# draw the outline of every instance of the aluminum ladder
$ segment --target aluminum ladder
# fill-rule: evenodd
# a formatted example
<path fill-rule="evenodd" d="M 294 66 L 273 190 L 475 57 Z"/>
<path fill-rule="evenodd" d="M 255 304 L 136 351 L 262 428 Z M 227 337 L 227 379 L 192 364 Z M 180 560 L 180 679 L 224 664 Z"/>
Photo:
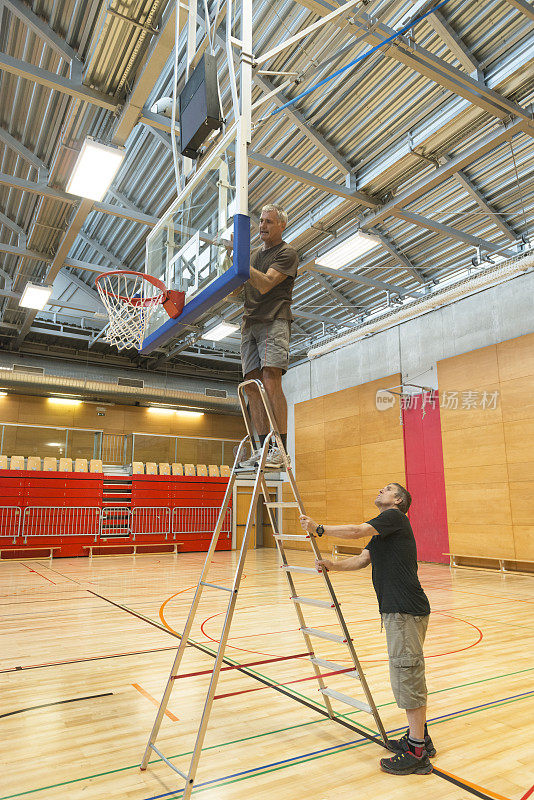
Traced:
<path fill-rule="evenodd" d="M 308 656 L 312 666 L 324 706 L 305 701 L 288 691 L 283 693 L 382 746 L 387 746 L 387 736 L 366 680 L 328 573 L 315 567 L 292 565 L 288 562 L 284 546 L 284 542 L 295 541 L 307 543 L 314 558 L 322 557 L 314 534 L 286 534 L 280 531 L 277 509 L 296 507 L 301 514 L 305 513 L 287 454 L 281 440 L 271 406 L 262 383 L 255 379 L 239 384 L 238 394 L 247 434 L 240 443 L 207 555 L 195 592 L 181 639 L 140 767 L 146 771 L 151 755 L 155 754 L 185 781 L 182 800 L 188 800 L 194 788 L 196 774 L 220 673 L 223 663 L 229 663 L 224 657 L 241 581 L 258 499 L 263 495 L 281 561 L 281 568 L 286 576 Z M 188 770 L 183 771 L 173 764 L 156 746 L 157 737 L 178 673 L 183 654 L 190 641 L 190 634 L 204 588 L 227 593 L 229 597 L 218 648 Z M 236 478 L 251 472 L 255 476 L 244 534 L 232 585 L 224 586 L 209 582 L 208 574 L 227 510 L 231 499 Z M 254 432 L 245 396 L 246 387 L 254 384 L 264 407 L 271 429 L 262 446 L 260 460 L 256 466 L 246 471 L 239 467 L 247 444 L 254 450 Z M 275 444 L 280 450 L 294 498 L 291 502 L 272 502 L 266 482 L 266 460 L 270 444 Z M 331 699 L 372 715 L 381 738 L 375 736 L 353 724 L 332 709 Z M 339 625 L 340 633 L 329 633 L 310 626 L 305 622 L 303 607 L 330 608 Z M 348 668 L 317 656 L 313 644 L 315 639 L 346 645 L 351 664 Z M 322 669 L 328 670 L 328 676 L 342 674 L 355 678 L 363 691 L 365 702 L 327 687 Z M 293 576 L 300 573 L 311 575 L 324 582 L 329 600 L 321 600 L 302 596 L 298 593 Z M 255 676 L 242 667 L 241 672 Z"/>

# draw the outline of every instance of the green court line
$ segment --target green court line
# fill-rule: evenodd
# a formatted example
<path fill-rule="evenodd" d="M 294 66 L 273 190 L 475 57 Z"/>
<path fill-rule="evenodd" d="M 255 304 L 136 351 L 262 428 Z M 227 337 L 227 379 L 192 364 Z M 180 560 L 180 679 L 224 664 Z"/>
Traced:
<path fill-rule="evenodd" d="M 126 771 L 138 768 L 139 764 L 132 765 L 67 781 L 1 797 L 0 800 L 8 800 L 51 789 Z M 311 756 L 300 761 L 296 760 L 287 765 L 283 765 L 260 771 L 216 785 L 222 786 L 252 777 L 285 768 L 336 753 L 370 744 L 369 740 L 356 744 L 341 746 L 333 752 Z M 204 748 L 206 751 L 236 744 L 312 725 L 330 720 L 326 718 L 298 724 L 260 734 L 220 743 Z M 436 694 L 503 678 L 521 674 L 534 670 L 534 667 L 514 672 L 483 679 L 431 692 L 428 694 Z M 528 697 L 514 699 L 497 702 L 493 705 L 484 708 L 461 712 L 434 723 L 438 724 L 501 706 L 508 705 Z M 167 757 L 171 760 L 191 755 L 193 750 Z M 394 704 L 394 701 L 379 705 L 379 709 Z M 148 764 L 153 764 L 163 761 L 159 758 L 151 760 Z M 195 790 L 199 792 L 216 786 L 215 785 Z M 175 800 L 179 795 L 170 796 L 165 800 Z M 356 711 L 342 716 L 347 717 L 360 712 Z"/>

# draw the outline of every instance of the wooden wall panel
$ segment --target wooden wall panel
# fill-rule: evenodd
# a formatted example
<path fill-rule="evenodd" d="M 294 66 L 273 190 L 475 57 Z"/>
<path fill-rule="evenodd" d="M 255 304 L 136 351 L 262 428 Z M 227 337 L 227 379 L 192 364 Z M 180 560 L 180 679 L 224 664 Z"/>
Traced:
<path fill-rule="evenodd" d="M 534 560 L 534 512 L 528 498 L 534 495 L 534 333 L 438 362 L 439 392 L 443 400 L 443 392 L 479 390 L 499 391 L 498 403 L 495 409 L 458 410 L 442 408 L 442 434 L 451 550 L 474 555 Z"/>
<path fill-rule="evenodd" d="M 402 428 L 400 424 L 398 403 L 393 410 L 378 411 L 376 407 L 376 389 L 398 385 L 401 375 L 391 375 L 370 383 L 346 389 L 295 405 L 295 432 L 296 476 L 306 510 L 318 523 L 339 524 L 357 523 L 376 516 L 377 510 L 373 503 L 378 490 L 391 480 L 403 483 L 405 479 Z M 327 537 L 320 541 L 321 550 L 326 553 L 337 543 L 347 544 L 346 540 Z M 290 521 L 291 516 L 284 514 L 284 520 Z"/>

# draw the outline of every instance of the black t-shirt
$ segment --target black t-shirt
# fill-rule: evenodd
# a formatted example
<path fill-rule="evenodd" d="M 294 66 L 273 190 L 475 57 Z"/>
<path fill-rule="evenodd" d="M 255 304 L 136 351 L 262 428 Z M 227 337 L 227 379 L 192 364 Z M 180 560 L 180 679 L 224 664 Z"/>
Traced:
<path fill-rule="evenodd" d="M 293 288 L 298 266 L 298 254 L 294 248 L 283 241 L 281 243 L 265 250 L 260 247 L 251 252 L 251 266 L 265 274 L 271 266 L 288 277 L 264 294 L 261 294 L 248 280 L 244 285 L 244 302 L 243 319 L 252 322 L 270 322 L 276 319 L 292 320 L 291 305 Z"/>
<path fill-rule="evenodd" d="M 417 552 L 415 538 L 409 521 L 406 515 L 398 509 L 391 508 L 384 511 L 368 522 L 377 532 L 365 547 L 369 552 L 371 557 L 373 585 L 378 599 L 380 613 L 402 613 L 423 616 L 431 613 L 428 599 L 420 584 L 417 572 Z"/>

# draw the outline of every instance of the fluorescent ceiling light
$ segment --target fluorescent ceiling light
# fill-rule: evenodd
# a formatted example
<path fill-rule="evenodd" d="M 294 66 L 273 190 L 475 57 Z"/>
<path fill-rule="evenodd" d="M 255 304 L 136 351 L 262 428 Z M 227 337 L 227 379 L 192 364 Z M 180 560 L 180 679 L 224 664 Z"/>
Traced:
<path fill-rule="evenodd" d="M 0 397 L 6 397 L 8 393 L 4 391 L 0 391 Z"/>
<path fill-rule="evenodd" d="M 89 137 L 84 141 L 73 171 L 66 187 L 67 192 L 97 201 L 101 201 L 112 182 L 125 156 L 125 149 L 96 142 Z"/>
<path fill-rule="evenodd" d="M 77 399 L 58 397 L 49 397 L 48 402 L 53 404 L 57 404 L 72 405 L 76 406 L 81 404 L 82 402 L 81 400 Z"/>
<path fill-rule="evenodd" d="M 63 445 L 64 443 L 53 442 L 49 442 L 48 444 L 47 442 L 47 446 L 58 447 L 63 447 Z"/>
<path fill-rule="evenodd" d="M 238 326 L 237 325 L 225 322 L 220 323 L 202 334 L 201 338 L 213 341 L 219 341 L 238 330 Z"/>
<path fill-rule="evenodd" d="M 176 408 L 172 408 L 157 406 L 149 406 L 147 410 L 152 413 L 176 414 L 180 416 L 199 417 L 204 416 L 204 412 L 200 411 L 193 411 L 182 409 Z"/>
<path fill-rule="evenodd" d="M 322 255 L 314 260 L 318 265 L 328 267 L 334 269 L 338 269 L 351 263 L 366 252 L 378 246 L 378 242 L 374 239 L 359 232 L 358 232 L 343 241 L 339 244 L 334 246 Z"/>
<path fill-rule="evenodd" d="M 42 310 L 50 298 L 52 291 L 52 287 L 35 284 L 28 282 L 25 287 L 18 304 L 22 307 Z"/>

